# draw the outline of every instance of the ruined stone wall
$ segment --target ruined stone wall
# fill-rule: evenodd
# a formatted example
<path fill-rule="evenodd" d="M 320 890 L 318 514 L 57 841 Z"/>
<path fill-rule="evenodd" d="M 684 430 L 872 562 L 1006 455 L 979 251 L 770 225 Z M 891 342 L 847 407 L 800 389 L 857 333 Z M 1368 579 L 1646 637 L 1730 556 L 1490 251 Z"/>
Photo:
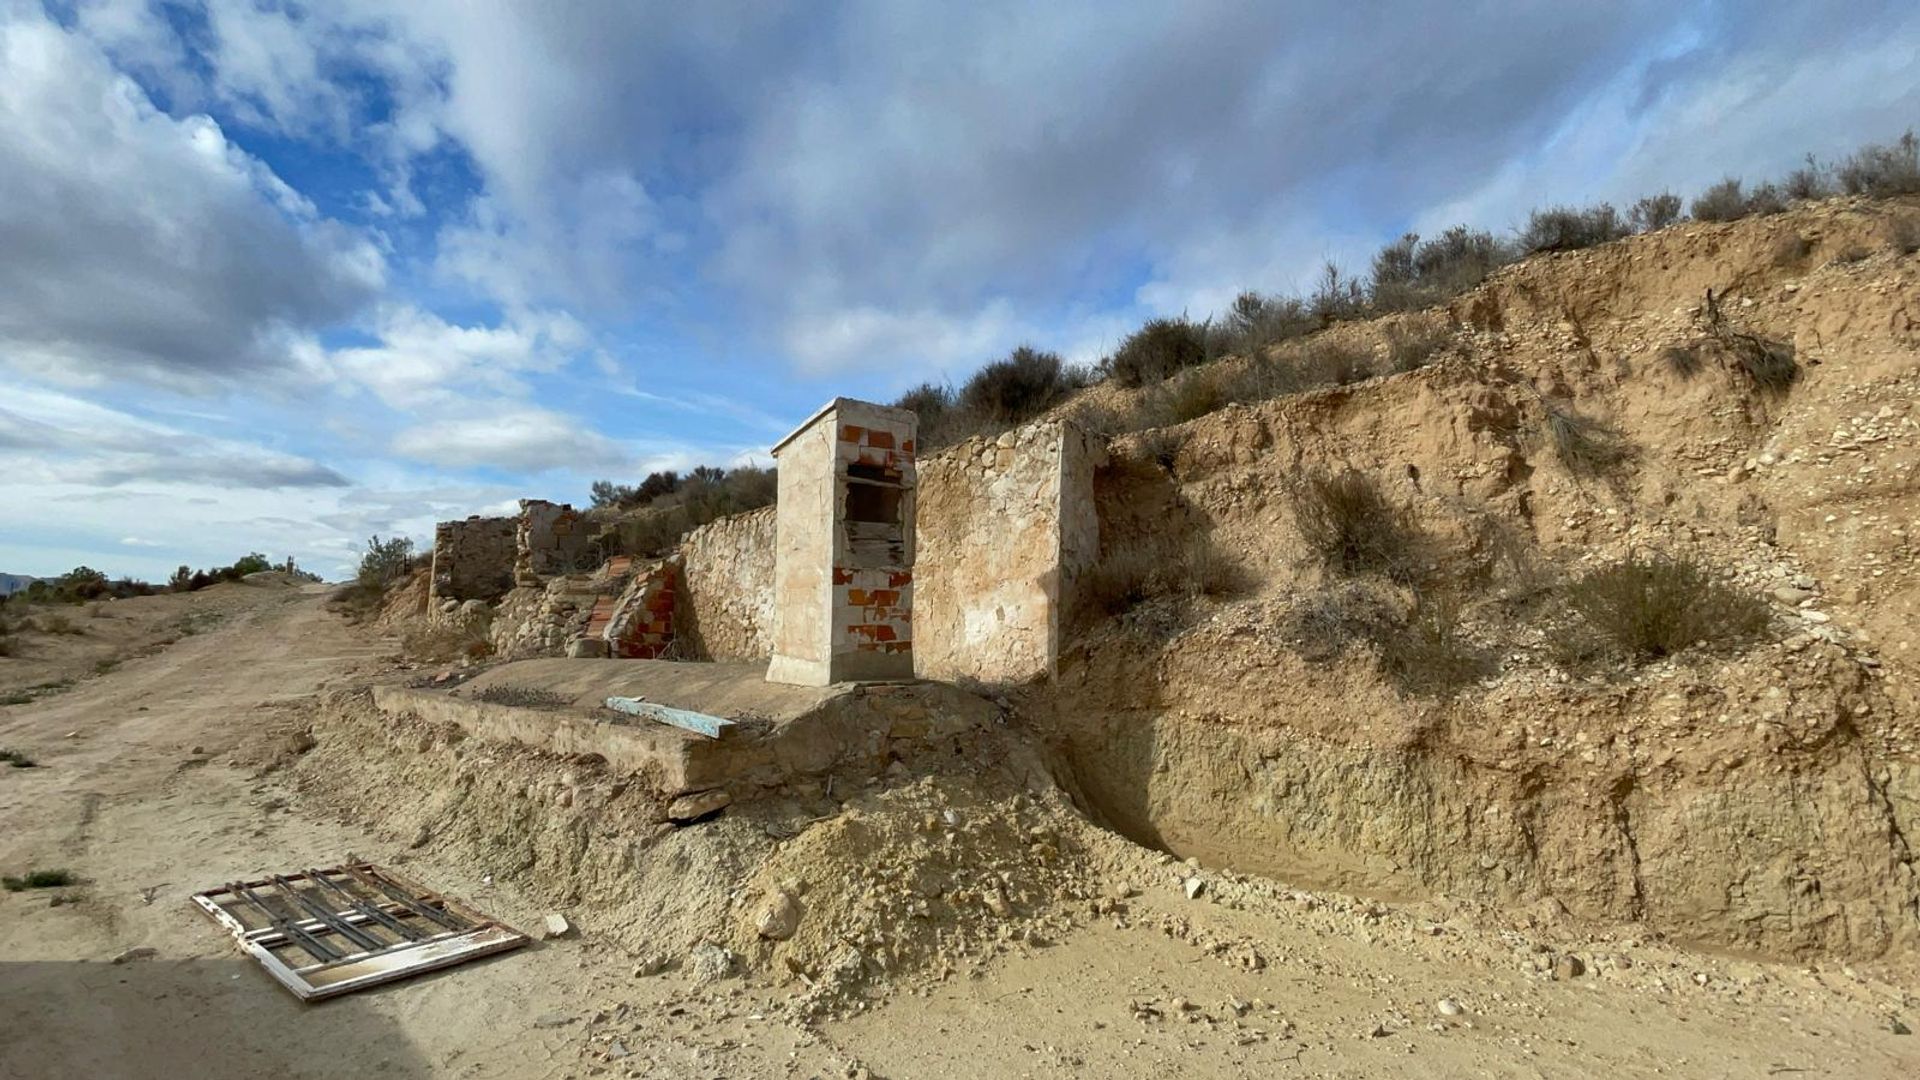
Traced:
<path fill-rule="evenodd" d="M 975 438 L 920 463 L 914 609 L 915 673 L 923 678 L 1022 681 L 1054 673 L 1073 580 L 1091 563 L 1098 550 L 1098 522 L 1092 495 L 1092 474 L 1105 455 L 1101 443 L 1065 421 L 1044 421 L 997 436 Z"/>
<path fill-rule="evenodd" d="M 773 575 L 776 510 L 770 506 L 717 520 L 688 533 L 680 545 L 683 586 L 677 598 L 675 633 L 681 645 L 692 655 L 715 660 L 766 659 L 771 651 L 773 620 Z"/>
<path fill-rule="evenodd" d="M 514 572 L 515 584 L 522 587 L 541 587 L 544 579 L 556 575 L 591 571 L 596 560 L 590 557 L 591 537 L 588 522 L 570 505 L 552 503 L 544 500 L 523 499 L 517 524 Z"/>
<path fill-rule="evenodd" d="M 432 558 L 430 601 L 433 605 L 446 601 L 497 600 L 514 586 L 518 520 L 511 517 L 487 517 L 473 516 L 464 520 L 440 522 L 436 527 Z"/>

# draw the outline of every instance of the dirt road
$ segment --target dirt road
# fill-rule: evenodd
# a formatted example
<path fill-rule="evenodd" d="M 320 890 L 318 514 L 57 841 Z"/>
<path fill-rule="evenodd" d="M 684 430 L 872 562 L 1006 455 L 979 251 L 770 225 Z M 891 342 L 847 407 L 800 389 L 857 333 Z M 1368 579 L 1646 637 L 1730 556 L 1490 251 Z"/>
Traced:
<path fill-rule="evenodd" d="M 29 754 L 41 767 L 0 771 L 0 869 L 69 868 L 78 885 L 0 895 L 0 1077 L 695 1076 L 1452 1075 L 1904 1076 L 1920 1071 L 1920 1044 L 1898 1029 L 1914 1019 L 1911 971 L 1747 964 L 1623 940 L 1608 948 L 1634 965 L 1555 979 L 1527 968 L 1525 940 L 1439 908 L 1374 909 L 1300 902 L 1284 892 L 1238 895 L 1227 883 L 1195 900 L 1180 887 L 1188 868 L 1142 854 L 1125 916 L 1081 917 L 1059 941 L 1028 940 L 979 972 L 898 995 L 846 1019 L 803 1025 L 780 1015 L 789 990 L 758 974 L 699 985 L 681 972 L 641 975 L 632 958 L 585 927 L 583 935 L 315 1006 L 301 1006 L 236 951 L 187 899 L 193 890 L 262 871 L 331 863 L 352 853 L 395 864 L 518 925 L 533 926 L 543 912 L 513 887 L 392 837 L 345 824 L 305 803 L 278 772 L 262 775 L 246 753 L 250 734 L 315 709 L 318 693 L 374 674 L 392 646 L 340 622 L 311 591 L 258 588 L 220 625 L 32 704 L 0 708 L 0 745 Z M 1221 942 L 1257 942 L 1265 962 L 1252 968 Z M 153 949 L 152 958 L 112 961 L 131 948 Z"/>

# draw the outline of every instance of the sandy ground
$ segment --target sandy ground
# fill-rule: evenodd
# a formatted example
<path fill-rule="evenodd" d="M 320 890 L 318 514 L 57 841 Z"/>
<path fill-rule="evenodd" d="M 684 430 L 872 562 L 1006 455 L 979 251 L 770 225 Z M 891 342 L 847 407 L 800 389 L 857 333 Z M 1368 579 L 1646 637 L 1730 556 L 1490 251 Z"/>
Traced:
<path fill-rule="evenodd" d="M 669 1076 L 1075 1076 L 1084 1074 L 1234 1076 L 1920 1076 L 1920 1039 L 1899 1032 L 1920 1019 L 1910 967 L 1787 966 L 1699 956 L 1636 941 L 1617 946 L 1634 965 L 1558 980 L 1524 963 L 1530 944 L 1511 933 L 1430 905 L 1367 910 L 1299 902 L 1282 890 L 1189 899 L 1179 885 L 1188 869 L 1142 856 L 1136 897 L 1077 915 L 1074 930 L 967 973 L 815 1025 L 787 1020 L 786 990 L 755 975 L 696 986 L 686 974 L 638 975 L 634 959 L 584 926 L 581 935 L 319 1005 L 302 1006 L 238 953 L 187 899 L 194 890 L 250 874 L 370 856 L 523 927 L 543 915 L 506 878 L 496 882 L 305 807 L 276 773 L 261 775 L 235 756 L 252 728 L 315 706 L 317 694 L 379 671 L 394 647 L 327 614 L 315 590 L 233 587 L 209 628 L 28 704 L 0 707 L 0 746 L 28 753 L 41 767 L 0 771 L 0 870 L 65 867 L 80 878 L 71 888 L 0 894 L 0 1077 Z M 1265 961 L 1256 971 L 1225 943 L 1255 944 Z M 112 958 L 139 945 L 157 955 L 116 965 Z"/>

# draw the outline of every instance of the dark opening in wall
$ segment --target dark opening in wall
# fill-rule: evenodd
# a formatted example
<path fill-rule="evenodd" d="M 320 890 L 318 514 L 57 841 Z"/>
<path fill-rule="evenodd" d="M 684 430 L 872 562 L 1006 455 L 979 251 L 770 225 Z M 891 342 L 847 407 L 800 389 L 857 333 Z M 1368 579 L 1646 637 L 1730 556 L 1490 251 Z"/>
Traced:
<path fill-rule="evenodd" d="M 850 478 L 847 490 L 846 519 L 851 522 L 899 524 L 903 491 L 900 487 L 861 482 Z"/>

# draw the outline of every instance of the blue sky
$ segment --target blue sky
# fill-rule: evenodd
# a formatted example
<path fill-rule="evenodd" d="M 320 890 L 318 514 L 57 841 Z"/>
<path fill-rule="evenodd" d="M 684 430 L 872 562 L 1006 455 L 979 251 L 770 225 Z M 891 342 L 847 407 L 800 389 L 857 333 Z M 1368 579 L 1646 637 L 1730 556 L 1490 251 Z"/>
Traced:
<path fill-rule="evenodd" d="M 259 549 L 337 575 L 372 532 L 427 538 L 436 519 L 500 510 L 522 495 L 580 501 L 592 479 L 752 459 L 828 396 L 890 397 L 922 379 L 956 380 L 1021 342 L 1090 362 L 1148 316 L 1216 311 L 1242 288 L 1295 291 L 1330 257 L 1357 269 L 1387 239 L 1462 222 L 1504 231 L 1537 205 L 1696 190 L 1728 173 L 1762 177 L 1920 124 L 1920 9 L 1909 3 L 1560 3 L 1372 4 L 709 4 L 187 0 L 0 0 L 0 570 L 51 575 L 79 563 L 152 578 Z"/>

